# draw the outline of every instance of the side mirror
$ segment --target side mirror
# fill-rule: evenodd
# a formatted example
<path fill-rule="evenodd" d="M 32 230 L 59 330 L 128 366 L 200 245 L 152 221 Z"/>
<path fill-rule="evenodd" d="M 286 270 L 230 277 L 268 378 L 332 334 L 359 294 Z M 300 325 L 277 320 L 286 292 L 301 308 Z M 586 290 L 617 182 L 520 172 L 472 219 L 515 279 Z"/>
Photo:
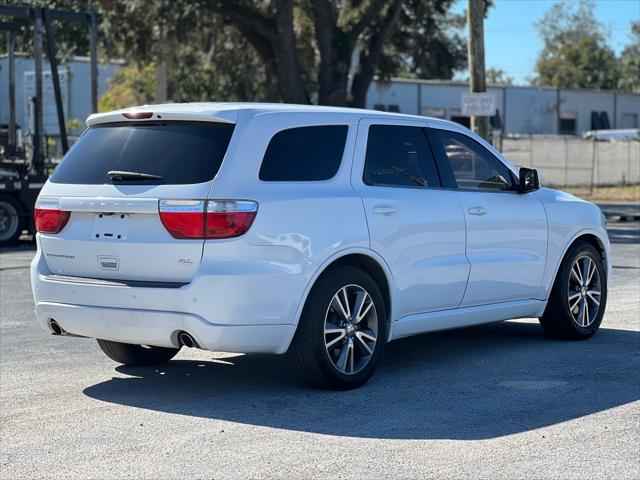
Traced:
<path fill-rule="evenodd" d="M 534 191 L 540 188 L 538 173 L 536 169 L 521 167 L 519 170 L 519 189 L 520 193 L 526 193 Z"/>

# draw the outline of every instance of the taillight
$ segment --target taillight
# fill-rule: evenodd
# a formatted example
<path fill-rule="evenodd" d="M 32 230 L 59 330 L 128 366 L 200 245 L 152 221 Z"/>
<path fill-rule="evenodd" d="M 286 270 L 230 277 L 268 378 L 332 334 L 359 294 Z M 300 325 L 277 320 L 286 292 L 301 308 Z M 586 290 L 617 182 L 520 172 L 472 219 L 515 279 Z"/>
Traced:
<path fill-rule="evenodd" d="M 204 234 L 204 211 L 205 201 L 199 200 L 161 200 L 159 204 L 159 213 L 162 223 L 167 230 L 174 238 L 183 239 L 202 239 Z"/>
<path fill-rule="evenodd" d="M 34 217 L 36 231 L 41 233 L 56 234 L 62 231 L 69 220 L 71 212 L 61 210 L 58 202 L 54 200 L 39 199 L 36 203 Z"/>
<path fill-rule="evenodd" d="M 249 229 L 255 218 L 258 206 L 257 202 L 246 200 L 212 200 L 208 201 L 192 200 L 161 200 L 159 204 L 159 212 L 161 220 L 166 229 L 174 238 L 183 239 L 216 239 L 237 237 L 244 234 Z"/>
<path fill-rule="evenodd" d="M 206 238 L 230 238 L 242 235 L 247 232 L 254 220 L 257 213 L 258 204 L 254 201 L 242 200 L 209 200 L 207 206 L 207 210 L 205 226 L 205 234 Z"/>

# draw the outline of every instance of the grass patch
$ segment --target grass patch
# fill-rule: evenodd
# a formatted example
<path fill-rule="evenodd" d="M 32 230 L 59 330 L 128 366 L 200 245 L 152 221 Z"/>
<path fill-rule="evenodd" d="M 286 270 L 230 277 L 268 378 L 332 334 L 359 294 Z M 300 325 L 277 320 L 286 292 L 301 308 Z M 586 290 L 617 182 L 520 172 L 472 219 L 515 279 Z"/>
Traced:
<path fill-rule="evenodd" d="M 640 203 L 640 183 L 635 185 L 613 186 L 608 186 L 594 187 L 592 192 L 588 187 L 561 187 L 559 189 L 570 193 L 586 200 L 600 202 L 625 202 Z"/>

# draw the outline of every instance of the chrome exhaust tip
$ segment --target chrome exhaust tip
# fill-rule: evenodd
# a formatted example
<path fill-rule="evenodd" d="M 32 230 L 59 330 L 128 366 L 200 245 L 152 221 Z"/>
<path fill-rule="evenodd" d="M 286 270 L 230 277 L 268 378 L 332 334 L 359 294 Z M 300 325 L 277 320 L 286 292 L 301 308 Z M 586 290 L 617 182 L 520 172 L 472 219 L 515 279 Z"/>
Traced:
<path fill-rule="evenodd" d="M 56 320 L 50 318 L 49 322 L 49 326 L 52 331 L 53 336 L 54 335 L 62 335 L 65 333 Z"/>
<path fill-rule="evenodd" d="M 194 339 L 189 333 L 182 331 L 178 334 L 177 340 L 178 338 L 178 344 L 180 347 L 184 346 L 190 348 L 199 348 L 198 344 L 197 343 Z"/>

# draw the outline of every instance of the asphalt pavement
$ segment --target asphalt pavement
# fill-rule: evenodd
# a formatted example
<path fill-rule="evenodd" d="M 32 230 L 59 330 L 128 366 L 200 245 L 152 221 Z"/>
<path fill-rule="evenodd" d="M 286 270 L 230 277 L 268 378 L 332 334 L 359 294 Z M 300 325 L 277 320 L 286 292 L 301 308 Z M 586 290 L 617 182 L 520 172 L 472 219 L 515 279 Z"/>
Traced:
<path fill-rule="evenodd" d="M 52 337 L 35 326 L 27 266 L 34 252 L 28 245 L 0 252 L 0 478 L 382 478 L 640 478 L 640 222 L 629 221 L 611 224 L 614 269 L 606 316 L 599 333 L 587 342 L 550 341 L 544 337 L 535 318 L 418 336 L 390 343 L 379 371 L 365 387 L 349 392 L 318 391 L 298 384 L 285 357 L 221 354 L 188 349 L 163 368 L 129 368 L 116 365 L 100 352 L 94 340 Z"/>
<path fill-rule="evenodd" d="M 640 203 L 616 202 L 612 203 L 598 203 L 598 205 L 610 222 L 629 221 L 636 221 L 640 220 Z"/>

